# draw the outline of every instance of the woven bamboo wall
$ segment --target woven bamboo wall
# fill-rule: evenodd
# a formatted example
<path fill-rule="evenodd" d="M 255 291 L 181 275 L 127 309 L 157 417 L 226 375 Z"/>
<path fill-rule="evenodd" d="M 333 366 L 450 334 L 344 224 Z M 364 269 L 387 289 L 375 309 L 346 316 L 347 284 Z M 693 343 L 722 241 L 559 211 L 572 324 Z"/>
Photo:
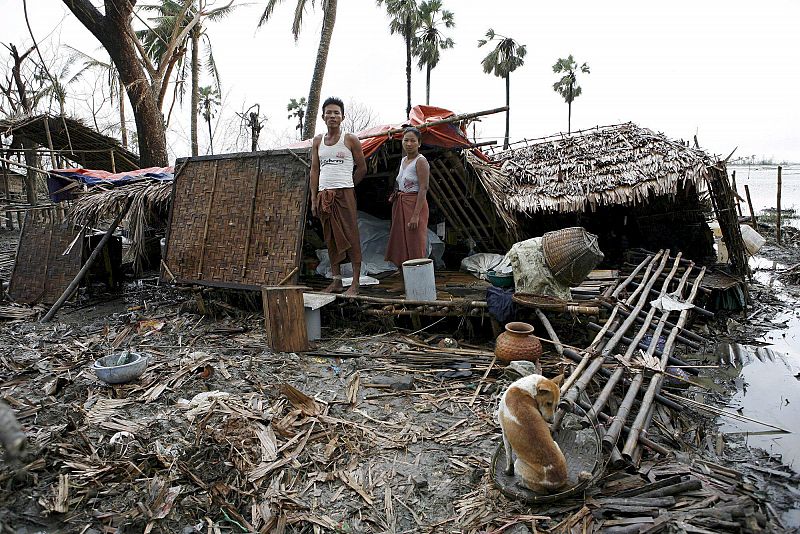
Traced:
<path fill-rule="evenodd" d="M 186 161 L 175 182 L 165 264 L 178 282 L 233 288 L 260 289 L 262 285 L 275 285 L 292 272 L 299 264 L 307 204 L 308 170 L 299 160 L 285 150 L 244 154 L 193 158 Z M 180 169 L 182 162 L 178 161 L 175 167 Z M 165 271 L 163 277 L 170 277 Z"/>
<path fill-rule="evenodd" d="M 67 255 L 63 254 L 75 239 L 80 230 L 70 225 L 53 221 L 52 216 L 31 212 L 25 219 L 19 242 L 19 247 L 9 286 L 9 295 L 14 301 L 27 304 L 42 303 L 50 304 L 56 301 L 71 282 L 82 266 L 83 238 L 78 239 Z"/>

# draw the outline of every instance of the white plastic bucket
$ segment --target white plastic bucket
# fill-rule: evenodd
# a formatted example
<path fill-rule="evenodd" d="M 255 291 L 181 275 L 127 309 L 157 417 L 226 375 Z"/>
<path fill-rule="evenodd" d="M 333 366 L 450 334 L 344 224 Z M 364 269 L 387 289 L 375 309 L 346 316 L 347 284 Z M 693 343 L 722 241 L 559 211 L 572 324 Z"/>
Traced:
<path fill-rule="evenodd" d="M 304 311 L 306 323 L 307 335 L 309 341 L 313 341 L 321 338 L 321 314 L 319 308 L 313 309 L 305 306 Z"/>
<path fill-rule="evenodd" d="M 402 265 L 406 296 L 406 300 L 425 301 L 436 301 L 436 292 L 433 259 L 415 259 L 405 261 Z"/>
<path fill-rule="evenodd" d="M 766 241 L 767 240 L 749 225 L 740 225 L 740 228 L 745 246 L 749 254 L 754 255 L 762 248 Z"/>

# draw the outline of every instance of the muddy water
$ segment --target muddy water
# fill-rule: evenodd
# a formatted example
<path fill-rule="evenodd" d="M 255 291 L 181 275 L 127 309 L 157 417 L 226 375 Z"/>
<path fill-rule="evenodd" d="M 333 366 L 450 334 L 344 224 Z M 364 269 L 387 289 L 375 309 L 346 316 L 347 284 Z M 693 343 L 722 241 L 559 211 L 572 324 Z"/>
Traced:
<path fill-rule="evenodd" d="M 788 304 L 774 316 L 764 313 L 760 317 L 786 327 L 771 329 L 759 340 L 765 345 L 742 345 L 738 347 L 718 347 L 717 354 L 728 354 L 728 361 L 741 369 L 737 382 L 738 390 L 729 405 L 736 409 L 741 408 L 743 415 L 786 429 L 792 433 L 767 433 L 772 429 L 756 423 L 746 423 L 724 419 L 722 428 L 723 432 L 746 432 L 747 442 L 750 446 L 761 448 L 773 455 L 779 456 L 785 464 L 800 472 L 800 377 L 800 309 L 795 310 L 796 301 L 774 277 L 771 267 L 779 269 L 784 266 L 756 257 L 753 266 L 761 269 L 755 273 L 757 279 L 775 290 L 774 294 Z"/>
<path fill-rule="evenodd" d="M 730 174 L 735 169 L 738 193 L 741 197 L 746 198 L 744 184 L 749 186 L 754 209 L 757 215 L 764 209 L 775 207 L 777 194 L 777 165 L 759 166 L 755 165 L 749 166 L 729 165 L 728 170 Z M 793 164 L 782 166 L 782 209 L 794 209 L 800 212 L 800 165 Z M 800 228 L 800 218 L 785 219 L 785 223 Z M 743 212 L 747 214 L 749 210 L 746 203 L 742 205 Z"/>

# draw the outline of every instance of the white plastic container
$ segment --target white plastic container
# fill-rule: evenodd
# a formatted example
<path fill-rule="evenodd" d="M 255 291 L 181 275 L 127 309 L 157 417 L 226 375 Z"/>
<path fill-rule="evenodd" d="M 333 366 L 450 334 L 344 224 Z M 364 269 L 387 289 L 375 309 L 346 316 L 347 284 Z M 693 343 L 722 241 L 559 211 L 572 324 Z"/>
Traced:
<path fill-rule="evenodd" d="M 405 261 L 402 266 L 405 286 L 406 299 L 416 301 L 436 301 L 436 292 L 433 259 L 415 259 Z"/>
<path fill-rule="evenodd" d="M 748 225 L 740 225 L 740 228 L 745 246 L 749 254 L 754 255 L 762 248 L 766 241 L 766 239 L 759 234 L 755 229 Z"/>

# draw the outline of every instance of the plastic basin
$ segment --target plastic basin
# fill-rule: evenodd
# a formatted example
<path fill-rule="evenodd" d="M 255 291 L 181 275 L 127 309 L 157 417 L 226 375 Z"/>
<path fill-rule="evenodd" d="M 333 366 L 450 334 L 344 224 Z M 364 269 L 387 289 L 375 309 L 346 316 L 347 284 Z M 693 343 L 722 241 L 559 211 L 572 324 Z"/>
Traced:
<path fill-rule="evenodd" d="M 128 352 L 130 353 L 115 353 L 101 358 L 95 361 L 92 368 L 99 379 L 110 384 L 117 384 L 129 382 L 143 374 L 147 366 L 147 357 L 138 353 Z"/>

